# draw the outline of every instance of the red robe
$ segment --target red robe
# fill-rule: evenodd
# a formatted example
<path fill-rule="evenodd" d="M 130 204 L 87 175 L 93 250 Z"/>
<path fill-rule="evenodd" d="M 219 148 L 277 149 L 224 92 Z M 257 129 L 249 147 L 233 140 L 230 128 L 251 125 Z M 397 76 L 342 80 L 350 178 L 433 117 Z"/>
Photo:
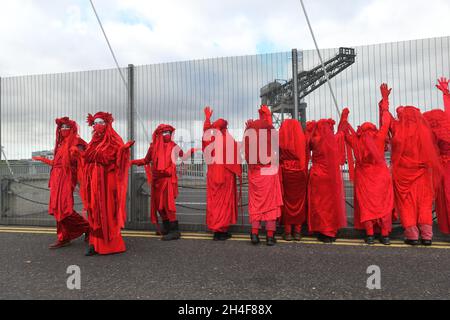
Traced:
<path fill-rule="evenodd" d="M 436 212 L 440 231 L 445 234 L 450 234 L 450 119 L 444 111 L 440 110 L 433 110 L 424 114 L 424 116 L 433 131 L 440 154 L 440 157 L 443 168 L 443 177 L 442 182 L 437 191 L 436 200 Z"/>
<path fill-rule="evenodd" d="M 227 232 L 230 225 L 236 224 L 238 216 L 238 202 L 239 202 L 236 183 L 236 177 L 242 178 L 242 168 L 238 159 L 238 144 L 227 131 L 227 121 L 220 119 L 213 124 L 208 120 L 205 121 L 203 130 L 205 135 L 202 146 L 202 150 L 207 157 L 209 156 L 205 151 L 213 149 L 211 156 L 220 160 L 220 154 L 215 154 L 222 152 L 222 161 L 207 161 L 207 195 L 206 222 L 209 230 L 216 232 Z M 234 146 L 234 157 L 233 161 L 227 161 L 227 145 Z M 221 146 L 216 142 L 215 136 L 221 137 L 223 142 Z M 229 144 L 225 143 L 229 140 Z M 208 135 L 212 133 L 212 136 Z"/>
<path fill-rule="evenodd" d="M 107 254 L 120 253 L 126 250 L 124 241 L 121 235 L 121 229 L 124 228 L 126 219 L 126 197 L 128 182 L 129 156 L 129 148 L 124 145 L 123 141 L 111 126 L 112 121 L 108 121 L 106 131 L 103 136 L 95 134 L 84 155 L 85 159 L 83 197 L 86 201 L 85 206 L 91 227 L 90 244 L 94 246 L 96 252 L 100 254 Z M 102 114 L 101 118 L 103 119 L 107 117 Z"/>
<path fill-rule="evenodd" d="M 392 168 L 396 210 L 400 216 L 402 224 L 405 229 L 422 225 L 426 225 L 430 226 L 433 224 L 432 207 L 436 186 L 440 184 L 441 167 L 436 149 L 434 143 L 431 130 L 421 114 L 419 109 L 412 107 L 402 107 L 398 109 L 399 120 L 392 123 L 393 138 L 392 139 Z"/>
<path fill-rule="evenodd" d="M 79 152 L 86 147 L 86 142 L 81 139 L 78 135 L 77 123 L 66 117 L 57 119 L 56 141 L 54 151 L 54 159 L 52 160 L 41 158 L 37 159 L 44 162 L 52 167 L 49 182 L 50 195 L 48 211 L 56 219 L 58 240 L 61 242 L 74 240 L 89 231 L 89 225 L 87 220 L 74 211 L 74 202 L 73 193 L 78 181 L 78 172 L 81 166 L 80 161 Z M 70 134 L 65 138 L 62 137 L 61 128 L 63 124 L 71 126 Z"/>
<path fill-rule="evenodd" d="M 340 169 L 340 165 L 344 163 L 345 157 L 343 148 L 344 142 L 344 136 L 341 132 L 334 135 L 333 130 L 334 120 L 320 120 L 316 124 L 311 136 L 310 147 L 312 151 L 312 166 L 309 173 L 308 190 L 308 223 L 310 232 L 317 232 L 330 237 L 335 237 L 339 229 L 345 227 L 347 223 L 345 205 L 345 198 L 342 175 Z"/>
<path fill-rule="evenodd" d="M 353 152 L 355 158 L 354 187 L 354 223 L 355 229 L 364 230 L 367 222 L 375 222 L 378 226 L 383 227 L 385 232 L 391 232 L 394 209 L 394 195 L 391 174 L 384 157 L 385 143 L 389 131 L 390 123 L 390 115 L 386 113 L 382 126 L 379 131 L 374 124 L 368 123 L 362 125 L 356 134 L 350 126 L 345 131 L 346 140 Z"/>
<path fill-rule="evenodd" d="M 178 157 L 183 157 L 183 151 L 172 141 L 164 142 L 162 133 L 166 131 L 172 132 L 176 130 L 168 125 L 161 125 L 154 131 L 152 142 L 145 158 L 140 160 L 133 161 L 134 164 L 142 166 L 145 165 L 145 169 L 147 176 L 147 180 L 151 189 L 151 220 L 153 224 L 158 224 L 157 212 L 164 213 L 170 216 L 175 216 L 176 212 L 176 205 L 175 201 L 178 196 L 178 181 L 176 164 L 175 162 Z M 177 154 L 173 154 L 175 151 Z"/>
<path fill-rule="evenodd" d="M 245 154 L 248 165 L 248 174 L 249 214 L 250 223 L 262 221 L 275 221 L 281 217 L 281 208 L 283 203 L 279 171 L 279 166 L 271 158 L 271 131 L 275 128 L 266 120 L 248 121 L 244 139 L 245 147 Z M 266 164 L 264 160 L 260 158 L 260 149 L 264 143 L 267 143 L 266 149 L 268 158 L 270 162 Z M 267 139 L 265 142 L 261 141 L 260 130 L 267 130 Z M 251 140 L 249 132 L 251 130 L 256 133 L 256 141 Z M 256 144 L 256 148 L 252 150 L 251 146 Z M 256 152 L 258 155 L 251 155 Z"/>
<path fill-rule="evenodd" d="M 280 162 L 283 197 L 282 217 L 281 221 L 283 225 L 301 225 L 305 223 L 306 219 L 306 201 L 308 174 L 308 167 L 306 161 L 306 139 L 300 124 L 297 120 L 285 120 L 282 125 L 279 132 L 280 142 Z"/>

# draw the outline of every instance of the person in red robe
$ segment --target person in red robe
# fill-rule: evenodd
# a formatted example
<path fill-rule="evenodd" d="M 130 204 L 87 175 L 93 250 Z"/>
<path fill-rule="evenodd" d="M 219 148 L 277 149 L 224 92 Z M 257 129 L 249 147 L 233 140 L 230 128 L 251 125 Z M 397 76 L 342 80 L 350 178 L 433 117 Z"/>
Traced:
<path fill-rule="evenodd" d="M 276 243 L 275 233 L 276 231 L 276 222 L 281 216 L 281 208 L 283 203 L 279 171 L 278 159 L 275 158 L 280 150 L 277 150 L 278 136 L 276 131 L 272 124 L 272 120 L 271 113 L 267 106 L 262 106 L 259 112 L 260 117 L 259 120 L 250 120 L 247 122 L 243 140 L 245 145 L 245 155 L 248 166 L 248 186 L 249 208 L 249 218 L 252 226 L 251 239 L 252 244 L 256 245 L 260 243 L 259 234 L 261 227 L 261 223 L 265 221 L 266 233 L 267 231 L 266 244 L 273 247 Z"/>
<path fill-rule="evenodd" d="M 432 132 L 428 124 L 418 108 L 407 106 L 397 108 L 398 121 L 392 117 L 391 127 L 392 137 L 391 141 L 392 147 L 392 170 L 396 211 L 399 213 L 402 224 L 405 230 L 405 243 L 413 246 L 420 245 L 431 246 L 433 235 L 433 219 L 432 208 L 435 192 L 441 180 L 442 170 L 437 149 L 434 143 Z M 383 108 L 388 111 L 389 105 L 388 98 L 384 97 Z"/>
<path fill-rule="evenodd" d="M 389 131 L 391 118 L 388 112 L 384 111 L 382 115 L 382 125 L 379 130 L 373 123 L 365 123 L 360 126 L 357 133 L 347 121 L 342 124 L 342 129 L 345 134 L 346 141 L 351 151 L 350 156 L 355 161 L 349 161 L 350 176 L 354 183 L 354 227 L 358 230 L 366 230 L 366 240 L 367 244 L 371 245 L 375 244 L 375 232 L 381 233 L 380 242 L 385 245 L 390 245 L 390 234 L 392 230 L 392 225 L 394 209 L 394 197 L 392 180 L 390 171 L 387 165 L 384 154 L 385 148 L 385 142 Z M 343 116 L 346 120 L 350 110 L 347 107 L 343 112 Z"/>
<path fill-rule="evenodd" d="M 344 141 L 344 132 L 334 133 L 334 129 L 335 121 L 331 119 L 322 119 L 315 123 L 310 139 L 309 147 L 312 152 L 312 166 L 309 173 L 308 188 L 308 212 L 307 219 L 310 232 L 318 234 L 318 239 L 325 243 L 330 243 L 335 242 L 338 230 L 346 226 L 347 224 L 345 204 L 345 198 L 342 175 L 340 167 L 345 162 Z"/>
<path fill-rule="evenodd" d="M 177 144 L 171 139 L 176 129 L 168 124 L 161 124 L 154 132 L 152 138 L 152 142 L 144 159 L 130 161 L 132 165 L 145 166 L 148 181 L 151 191 L 151 219 L 152 223 L 157 225 L 158 231 L 162 236 L 161 240 L 166 241 L 177 240 L 181 238 L 176 212 L 176 205 L 175 201 L 178 196 L 178 181 L 176 161 L 179 157 L 185 160 L 191 156 L 195 149 L 191 149 L 186 155 Z M 159 226 L 157 213 L 159 213 L 163 224 L 161 229 Z"/>
<path fill-rule="evenodd" d="M 90 230 L 89 246 L 86 256 L 91 256 L 97 254 L 105 255 L 125 252 L 126 248 L 121 233 L 126 221 L 126 199 L 128 183 L 128 176 L 130 149 L 134 141 L 124 144 L 123 140 L 113 128 L 112 124 L 114 120 L 110 113 L 100 112 L 93 116 L 89 113 L 88 124 L 94 129 L 92 139 L 83 155 L 85 163 L 83 171 L 83 196 L 85 209 L 87 213 L 91 231 Z"/>
<path fill-rule="evenodd" d="M 306 148 L 306 138 L 299 121 L 294 119 L 284 120 L 280 128 L 279 135 L 280 162 L 283 198 L 283 202 L 281 222 L 284 227 L 284 234 L 283 239 L 286 241 L 300 241 L 302 225 L 306 223 L 306 201 L 308 174 L 308 168 Z"/>
<path fill-rule="evenodd" d="M 89 228 L 89 222 L 74 210 L 74 202 L 73 193 L 78 181 L 80 162 L 79 152 L 85 148 L 87 144 L 78 134 L 78 127 L 76 122 L 67 117 L 56 119 L 56 141 L 54 151 L 54 159 L 52 160 L 42 157 L 33 157 L 33 160 L 42 162 L 52 167 L 49 182 L 50 193 L 49 210 L 49 214 L 55 218 L 57 227 L 57 240 L 55 244 L 50 245 L 50 249 L 56 249 L 70 245 L 71 241 L 76 239 L 85 234 L 88 240 Z"/>
<path fill-rule="evenodd" d="M 437 191 L 435 205 L 439 228 L 440 231 L 445 234 L 450 234 L 450 113 L 439 109 L 424 113 L 424 116 L 433 132 L 438 149 L 441 162 L 443 169 L 443 179 Z M 440 84 L 438 88 L 442 89 L 444 96 L 448 95 L 448 80 L 444 78 L 439 80 Z"/>
<path fill-rule="evenodd" d="M 228 122 L 223 119 L 219 119 L 212 124 L 211 119 L 213 112 L 209 106 L 204 109 L 205 119 L 203 131 L 204 132 L 202 146 L 203 153 L 207 164 L 207 168 L 206 223 L 208 227 L 214 234 L 213 241 L 225 241 L 233 237 L 229 231 L 230 225 L 236 224 L 238 216 L 238 203 L 241 197 L 237 192 L 236 179 L 239 178 L 242 187 L 242 168 L 239 156 L 239 148 L 238 144 L 228 132 Z"/>

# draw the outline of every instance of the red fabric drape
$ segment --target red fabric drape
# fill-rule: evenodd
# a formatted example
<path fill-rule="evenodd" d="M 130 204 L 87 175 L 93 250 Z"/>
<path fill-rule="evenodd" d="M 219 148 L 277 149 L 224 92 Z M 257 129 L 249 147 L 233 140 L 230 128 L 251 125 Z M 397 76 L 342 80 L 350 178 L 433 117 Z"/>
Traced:
<path fill-rule="evenodd" d="M 158 218 L 157 213 L 165 212 L 174 215 L 176 212 L 176 203 L 175 201 L 178 196 L 178 180 L 175 161 L 179 157 L 183 156 L 183 152 L 172 140 L 164 142 L 163 132 L 170 132 L 172 135 L 176 129 L 170 125 L 162 124 L 154 131 L 152 138 L 152 142 L 145 158 L 132 162 L 138 165 L 144 165 L 148 183 L 151 190 L 151 220 L 153 224 L 158 224 Z"/>
<path fill-rule="evenodd" d="M 419 224 L 432 224 L 432 214 L 431 209 L 435 191 L 440 184 L 442 175 L 442 167 L 439 159 L 437 150 L 433 140 L 432 132 L 421 113 L 420 110 L 414 107 L 401 107 L 397 109 L 399 120 L 394 122 L 392 126 L 393 133 L 392 144 L 392 162 L 393 180 L 395 196 L 395 205 L 400 215 L 402 223 L 405 228 L 415 227 Z"/>
<path fill-rule="evenodd" d="M 307 181 L 308 170 L 306 161 L 307 157 L 306 152 L 306 138 L 300 124 L 297 120 L 285 120 L 282 124 L 279 132 L 280 162 L 283 197 L 282 217 L 281 221 L 283 225 L 302 225 L 306 220 L 306 203 Z"/>
<path fill-rule="evenodd" d="M 249 199 L 249 215 L 250 223 L 261 221 L 274 221 L 281 217 L 281 208 L 283 203 L 278 163 L 274 161 L 272 151 L 272 146 L 275 142 L 272 139 L 272 135 L 275 131 L 271 121 L 268 121 L 269 115 L 264 112 L 264 106 L 260 111 L 260 115 L 261 119 L 255 121 L 251 120 L 247 122 L 244 141 L 245 147 L 245 155 L 248 165 L 248 181 L 249 185 L 248 189 Z M 262 160 L 260 152 L 261 148 L 267 150 L 267 159 Z M 251 141 L 249 131 L 253 131 L 257 141 Z M 252 157 L 251 152 L 257 152 L 257 156 Z M 250 146 L 256 142 L 256 149 Z M 270 160 L 267 164 L 265 160 Z M 252 162 L 256 159 L 256 163 Z"/>
<path fill-rule="evenodd" d="M 436 143 L 439 150 L 440 157 L 443 168 L 443 179 L 436 193 L 436 212 L 440 231 L 446 234 L 450 234 L 450 118 L 443 110 L 434 110 L 423 114 L 434 134 Z"/>
<path fill-rule="evenodd" d="M 346 140 L 352 152 L 350 155 L 355 157 L 355 162 L 354 197 L 355 201 L 354 216 L 354 224 L 356 229 L 364 230 L 367 222 L 374 221 L 383 221 L 383 226 L 386 232 L 390 232 L 392 228 L 392 221 L 394 219 L 394 197 L 392 180 L 390 172 L 385 160 L 384 155 L 385 143 L 389 129 L 390 123 L 390 117 L 386 117 L 379 131 L 374 124 L 366 123 L 359 127 L 358 132 L 354 131 L 349 124 L 345 131 Z"/>
<path fill-rule="evenodd" d="M 344 145 L 344 136 L 342 133 L 334 134 L 332 129 L 335 123 L 332 119 L 327 120 L 323 119 L 316 123 L 311 136 L 310 147 L 312 151 L 312 167 L 309 174 L 308 191 L 308 222 L 310 232 L 318 232 L 327 236 L 335 237 L 339 229 L 346 226 L 346 215 L 343 182 L 340 167 L 345 161 Z"/>
<path fill-rule="evenodd" d="M 90 116 L 89 120 L 100 118 L 106 121 L 106 129 L 104 134 L 95 133 L 84 154 L 85 166 L 83 171 L 84 177 L 83 197 L 86 201 L 85 206 L 91 228 L 91 235 L 90 240 L 96 251 L 100 254 L 105 254 L 116 253 L 125 251 L 125 245 L 121 236 L 121 229 L 125 226 L 126 216 L 126 197 L 128 185 L 128 178 L 129 160 L 130 154 L 129 149 L 124 143 L 122 139 L 112 127 L 112 115 L 98 112 L 94 117 Z"/>
<path fill-rule="evenodd" d="M 216 157 L 218 161 L 220 156 L 222 161 L 208 163 L 207 170 L 207 195 L 206 222 L 209 230 L 216 232 L 226 232 L 230 225 L 236 224 L 238 216 L 238 204 L 241 199 L 241 190 L 238 195 L 236 183 L 236 178 L 239 178 L 242 186 L 242 170 L 238 144 L 230 134 L 227 129 L 228 124 L 226 120 L 220 119 L 213 123 L 207 119 L 204 124 L 204 132 L 205 136 L 203 140 L 202 147 L 203 152 L 212 149 L 211 156 Z M 227 156 L 228 151 L 233 151 L 233 157 Z M 228 150 L 229 146 L 235 150 Z M 214 139 L 218 137 L 221 139 Z"/>

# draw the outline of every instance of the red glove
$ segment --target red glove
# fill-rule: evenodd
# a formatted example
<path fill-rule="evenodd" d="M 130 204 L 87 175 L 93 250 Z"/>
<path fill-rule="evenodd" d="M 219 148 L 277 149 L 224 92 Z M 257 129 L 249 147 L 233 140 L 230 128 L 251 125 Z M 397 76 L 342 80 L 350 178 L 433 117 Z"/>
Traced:
<path fill-rule="evenodd" d="M 211 107 L 207 106 L 208 107 L 205 107 L 204 111 L 206 119 L 209 120 L 210 120 L 213 114 L 213 109 L 212 111 Z"/>
<path fill-rule="evenodd" d="M 388 85 L 385 83 L 384 83 L 380 86 L 380 90 L 382 95 L 382 99 L 388 101 L 391 93 L 392 89 L 389 89 Z"/>
<path fill-rule="evenodd" d="M 435 86 L 439 89 L 439 90 L 443 92 L 444 95 L 448 95 L 450 94 L 449 87 L 450 80 L 449 80 L 444 77 L 441 78 L 437 80 L 439 84 Z"/>

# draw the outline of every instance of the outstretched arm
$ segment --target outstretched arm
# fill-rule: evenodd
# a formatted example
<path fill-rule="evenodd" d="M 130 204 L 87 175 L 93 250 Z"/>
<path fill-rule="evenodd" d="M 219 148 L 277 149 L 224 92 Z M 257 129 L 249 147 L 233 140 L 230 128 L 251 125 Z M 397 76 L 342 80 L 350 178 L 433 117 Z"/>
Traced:
<path fill-rule="evenodd" d="M 442 78 L 438 80 L 438 84 L 439 83 L 436 87 L 441 91 L 443 92 L 444 104 L 445 109 L 446 113 L 450 115 L 450 93 L 449 86 L 450 80 L 445 78 L 446 77 L 442 77 Z"/>
<path fill-rule="evenodd" d="M 352 127 L 348 121 L 348 117 L 350 112 L 348 108 L 345 108 L 342 113 L 342 114 L 338 129 L 338 133 L 341 132 L 344 136 L 347 143 L 349 143 L 352 148 L 354 147 L 355 143 L 356 132 L 355 131 Z"/>
<path fill-rule="evenodd" d="M 145 157 L 146 158 L 134 160 L 131 161 L 131 165 L 142 166 L 150 164 L 152 160 L 152 152 L 153 148 L 152 145 L 151 145 Z"/>
<path fill-rule="evenodd" d="M 34 161 L 38 161 L 46 164 L 50 166 L 53 166 L 54 162 L 54 161 L 44 157 L 34 157 L 32 158 Z"/>

